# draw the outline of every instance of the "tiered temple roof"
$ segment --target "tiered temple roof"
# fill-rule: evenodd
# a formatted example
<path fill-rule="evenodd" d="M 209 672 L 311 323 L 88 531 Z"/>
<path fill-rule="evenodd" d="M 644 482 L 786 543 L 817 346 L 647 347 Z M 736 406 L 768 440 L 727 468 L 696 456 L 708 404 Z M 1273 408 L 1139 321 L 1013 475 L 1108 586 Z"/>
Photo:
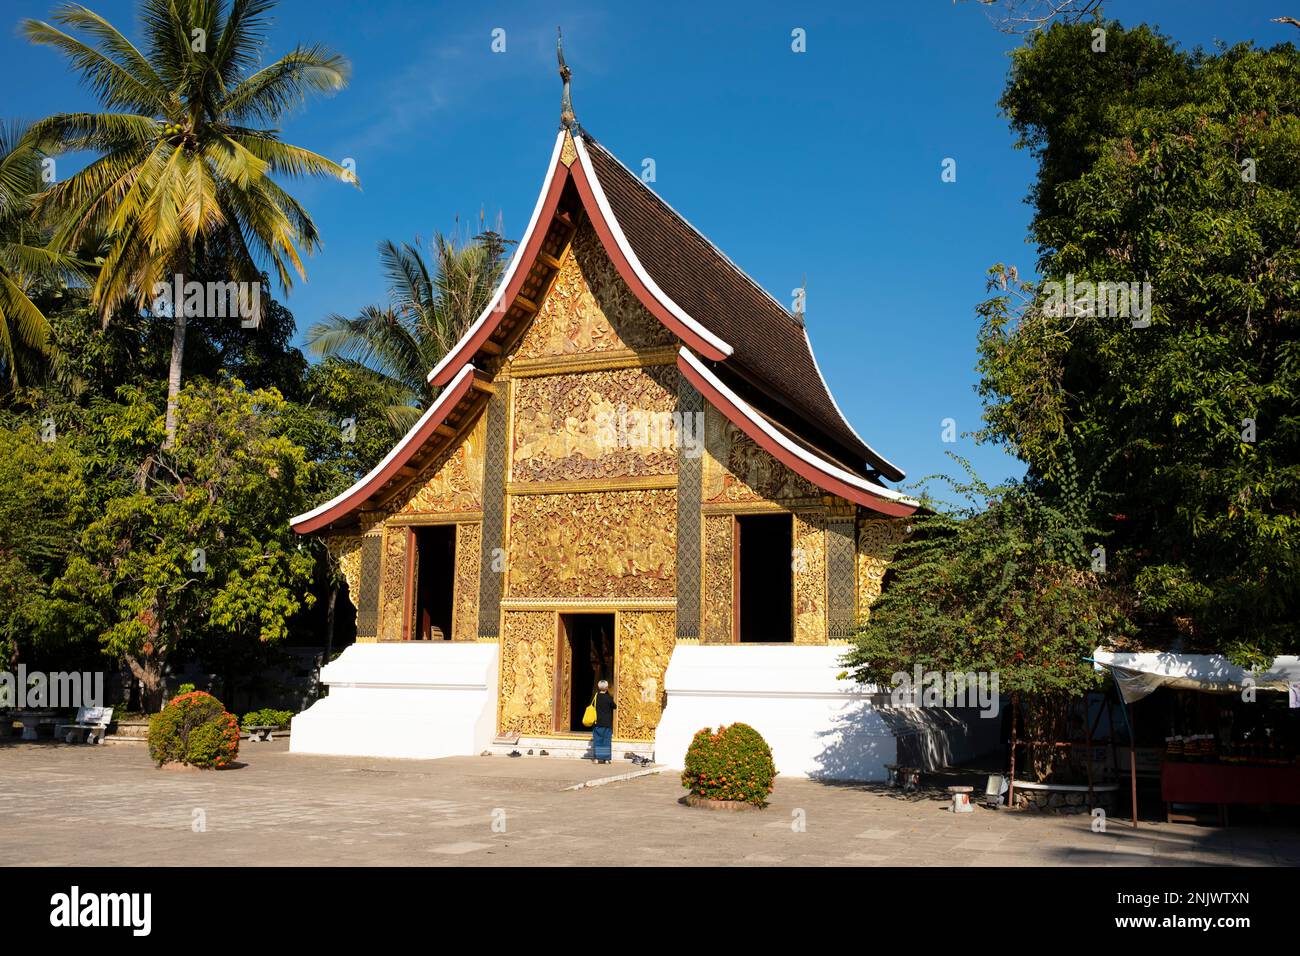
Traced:
<path fill-rule="evenodd" d="M 492 389 L 493 370 L 535 316 L 561 264 L 557 257 L 586 215 L 623 280 L 646 308 L 682 342 L 676 362 L 684 377 L 738 428 L 783 463 L 824 490 L 887 516 L 904 516 L 915 510 L 917 503 L 879 482 L 901 480 L 905 473 L 869 446 L 846 421 L 818 368 L 805 327 L 589 134 L 566 122 L 557 135 L 543 186 L 528 226 L 488 306 L 428 377 L 440 390 L 436 400 L 407 435 L 373 471 L 335 499 L 291 520 L 300 534 L 356 523 L 358 511 L 372 508 L 398 490 L 474 420 Z"/>

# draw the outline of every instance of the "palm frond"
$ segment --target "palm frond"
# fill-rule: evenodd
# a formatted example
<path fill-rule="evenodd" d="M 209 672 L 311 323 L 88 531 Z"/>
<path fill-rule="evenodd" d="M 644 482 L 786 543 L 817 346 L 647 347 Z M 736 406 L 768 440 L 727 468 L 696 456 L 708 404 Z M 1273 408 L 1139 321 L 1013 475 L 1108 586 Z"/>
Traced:
<path fill-rule="evenodd" d="M 25 20 L 21 26 L 22 32 L 31 42 L 52 47 L 60 51 L 70 62 L 71 68 L 80 75 L 84 83 L 107 108 L 125 108 L 134 112 L 149 112 L 160 111 L 166 106 L 165 94 L 161 84 L 152 83 L 134 74 L 131 69 L 99 50 L 45 22 L 36 20 Z M 77 8 L 68 7 L 64 16 L 74 16 Z"/>
<path fill-rule="evenodd" d="M 252 121 L 273 122 L 305 103 L 311 94 L 336 92 L 346 86 L 350 73 L 350 65 L 346 58 L 321 45 L 312 45 L 295 49 L 274 63 L 250 76 L 230 91 L 217 106 L 218 113 L 236 122 Z"/>
<path fill-rule="evenodd" d="M 264 134 L 240 131 L 230 133 L 228 138 L 244 147 L 250 153 L 266 163 L 271 172 L 291 177 L 320 176 L 338 179 L 355 183 L 355 177 L 342 166 L 312 151 L 279 141 Z"/>

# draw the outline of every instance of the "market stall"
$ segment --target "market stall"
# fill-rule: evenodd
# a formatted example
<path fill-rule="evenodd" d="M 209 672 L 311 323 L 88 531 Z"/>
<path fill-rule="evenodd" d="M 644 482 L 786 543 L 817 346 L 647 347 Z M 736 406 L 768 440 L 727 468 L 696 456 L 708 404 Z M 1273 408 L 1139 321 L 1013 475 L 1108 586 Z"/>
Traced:
<path fill-rule="evenodd" d="M 1160 777 L 1161 793 L 1169 822 L 1196 820 L 1190 809 L 1197 805 L 1215 806 L 1220 823 L 1226 824 L 1231 805 L 1300 805 L 1300 712 L 1300 657 L 1278 657 L 1267 670 L 1252 672 L 1237 666 L 1221 656 L 1166 653 L 1119 653 L 1097 650 L 1092 656 L 1097 667 L 1109 669 L 1126 706 L 1164 688 L 1179 692 L 1165 711 L 1167 733 Z"/>

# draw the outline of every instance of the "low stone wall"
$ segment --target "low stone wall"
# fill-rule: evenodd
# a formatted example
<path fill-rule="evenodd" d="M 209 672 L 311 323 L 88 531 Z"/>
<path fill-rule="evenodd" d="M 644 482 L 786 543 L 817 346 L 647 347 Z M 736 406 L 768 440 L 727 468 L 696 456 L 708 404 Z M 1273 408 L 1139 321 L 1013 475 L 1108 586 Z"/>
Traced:
<path fill-rule="evenodd" d="M 1064 791 L 1045 789 L 1028 789 L 1018 784 L 1015 788 L 1015 806 L 1020 809 L 1036 812 L 1065 815 L 1072 814 L 1086 814 L 1090 812 L 1089 795 L 1086 790 L 1074 790 Z M 1118 794 L 1117 790 L 1093 790 L 1090 806 L 1103 808 L 1109 816 L 1117 810 Z"/>

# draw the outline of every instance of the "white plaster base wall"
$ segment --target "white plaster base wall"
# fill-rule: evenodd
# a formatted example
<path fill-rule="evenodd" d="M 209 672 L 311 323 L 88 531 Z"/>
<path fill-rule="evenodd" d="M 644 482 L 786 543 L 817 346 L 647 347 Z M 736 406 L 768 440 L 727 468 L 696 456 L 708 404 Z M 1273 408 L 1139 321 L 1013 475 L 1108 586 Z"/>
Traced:
<path fill-rule="evenodd" d="M 498 679 L 498 644 L 492 643 L 445 642 L 405 642 L 395 643 L 354 644 L 321 670 L 321 681 L 329 686 L 329 694 L 292 719 L 290 752 L 317 754 L 427 759 L 460 755 L 477 755 L 489 746 L 495 734 Z"/>
<path fill-rule="evenodd" d="M 895 732 L 873 705 L 870 688 L 837 677 L 845 669 L 839 661 L 847 648 L 837 646 L 743 645 L 678 645 L 673 651 L 664 681 L 668 702 L 656 731 L 655 760 L 672 768 L 682 768 L 689 743 L 699 729 L 738 722 L 752 725 L 771 745 L 777 770 L 783 775 L 836 780 L 876 781 L 888 779 L 885 764 L 896 761 Z"/>
<path fill-rule="evenodd" d="M 887 780 L 886 764 L 897 763 L 931 769 L 968 760 L 997 748 L 999 720 L 982 718 L 974 709 L 891 707 L 888 693 L 875 693 L 875 688 L 840 679 L 844 647 L 772 645 L 677 645 L 664 677 L 667 703 L 656 732 L 655 761 L 680 769 L 691 740 L 700 729 L 739 721 L 755 727 L 771 745 L 777 770 L 784 775 L 831 780 L 880 781 Z"/>

